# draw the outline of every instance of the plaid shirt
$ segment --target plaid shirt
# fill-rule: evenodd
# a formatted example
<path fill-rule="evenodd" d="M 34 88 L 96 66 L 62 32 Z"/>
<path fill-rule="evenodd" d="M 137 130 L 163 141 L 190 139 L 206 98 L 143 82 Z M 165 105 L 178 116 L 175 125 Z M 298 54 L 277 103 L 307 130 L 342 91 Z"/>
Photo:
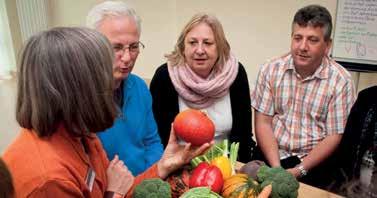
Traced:
<path fill-rule="evenodd" d="M 296 71 L 290 53 L 263 65 L 258 75 L 257 82 L 254 90 L 251 95 L 251 105 L 258 111 L 262 113 L 273 117 L 273 131 L 278 143 L 280 156 L 281 159 L 294 155 L 301 157 L 305 156 L 321 141 L 326 137 L 333 134 L 342 134 L 346 123 L 349 112 L 355 100 L 355 90 L 351 76 L 343 67 L 327 57 L 323 59 L 322 63 L 312 76 L 302 79 Z"/>

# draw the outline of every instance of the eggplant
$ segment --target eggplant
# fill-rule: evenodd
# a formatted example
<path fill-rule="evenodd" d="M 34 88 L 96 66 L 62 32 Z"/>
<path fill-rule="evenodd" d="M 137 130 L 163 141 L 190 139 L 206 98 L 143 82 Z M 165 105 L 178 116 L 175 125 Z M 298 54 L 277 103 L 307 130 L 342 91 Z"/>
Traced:
<path fill-rule="evenodd" d="M 262 165 L 264 165 L 266 164 L 262 161 L 258 160 L 254 160 L 252 161 L 251 161 L 242 166 L 239 172 L 242 173 L 247 174 L 247 175 L 255 180 L 257 180 L 257 172 Z"/>

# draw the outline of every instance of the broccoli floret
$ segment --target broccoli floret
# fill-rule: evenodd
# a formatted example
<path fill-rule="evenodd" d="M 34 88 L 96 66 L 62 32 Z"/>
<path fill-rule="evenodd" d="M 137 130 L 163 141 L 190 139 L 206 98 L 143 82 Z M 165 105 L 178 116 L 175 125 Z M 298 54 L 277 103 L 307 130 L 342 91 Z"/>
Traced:
<path fill-rule="evenodd" d="M 157 179 L 149 179 L 145 180 L 135 187 L 133 194 L 133 198 L 171 198 L 171 189 L 169 184 L 160 179 L 155 178 Z"/>
<path fill-rule="evenodd" d="M 260 183 L 261 183 L 261 187 L 263 188 L 269 184 L 272 184 L 272 192 L 270 197 L 273 198 L 295 198 L 298 196 L 298 192 L 299 184 L 295 177 L 287 171 L 281 167 L 277 167 L 271 168 L 265 165 L 264 165 L 259 168 L 259 169 L 257 173 L 257 178 Z"/>

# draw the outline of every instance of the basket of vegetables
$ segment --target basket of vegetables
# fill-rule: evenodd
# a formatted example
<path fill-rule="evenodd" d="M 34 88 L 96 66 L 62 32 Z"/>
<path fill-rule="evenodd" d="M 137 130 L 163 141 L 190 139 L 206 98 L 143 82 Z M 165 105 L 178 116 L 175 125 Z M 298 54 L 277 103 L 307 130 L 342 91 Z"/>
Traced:
<path fill-rule="evenodd" d="M 229 145 L 229 141 L 226 139 L 212 146 L 206 153 L 191 160 L 190 164 L 172 173 L 167 177 L 166 182 L 159 179 L 146 180 L 136 187 L 133 194 L 135 198 L 141 197 L 178 198 L 189 198 L 193 197 L 212 198 L 224 197 L 225 198 L 243 198 L 247 197 L 254 198 L 265 198 L 269 197 L 276 198 L 292 198 L 297 197 L 298 183 L 296 179 L 292 175 L 282 168 L 270 168 L 259 163 L 253 162 L 248 163 L 237 172 L 236 166 L 239 147 L 239 143 L 233 142 Z M 198 110 L 189 109 L 179 113 L 173 122 L 173 126 L 178 138 L 195 146 L 199 146 L 207 142 L 213 141 L 215 128 L 211 120 L 205 113 Z"/>
<path fill-rule="evenodd" d="M 165 182 L 154 180 L 141 184 L 144 186 L 135 188 L 134 197 L 144 197 L 179 198 L 203 197 L 214 198 L 222 197 L 227 198 L 285 198 L 293 198 L 297 197 L 299 184 L 295 177 L 281 167 L 275 168 L 271 168 L 261 163 L 254 161 L 247 163 L 239 170 L 235 169 L 239 144 L 237 143 L 230 143 L 227 139 L 222 142 L 216 144 L 204 154 L 193 159 L 190 164 L 180 169 L 169 175 Z"/>

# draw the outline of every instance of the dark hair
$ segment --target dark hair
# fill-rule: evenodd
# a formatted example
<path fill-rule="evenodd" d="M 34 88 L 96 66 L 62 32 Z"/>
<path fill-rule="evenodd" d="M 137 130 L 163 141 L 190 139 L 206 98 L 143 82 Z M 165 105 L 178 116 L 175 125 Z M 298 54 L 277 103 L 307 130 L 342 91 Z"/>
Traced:
<path fill-rule="evenodd" d="M 104 130 L 112 125 L 116 115 L 115 105 L 113 99 L 113 81 L 112 68 L 113 54 L 111 46 L 108 40 L 102 35 L 94 30 L 86 28 L 76 28 L 60 27 L 39 33 L 29 39 L 24 49 L 21 57 L 18 75 L 18 89 L 16 109 L 16 118 L 21 127 L 34 130 L 40 137 L 52 135 L 60 124 L 63 124 L 69 133 L 79 136 L 84 136 L 92 132 L 96 132 Z"/>
<path fill-rule="evenodd" d="M 14 196 L 14 187 L 12 182 L 12 178 L 10 173 L 6 165 L 2 159 L 0 157 L 0 197 L 7 198 L 15 197 Z"/>
<path fill-rule="evenodd" d="M 293 29 L 294 24 L 296 24 L 306 27 L 306 26 L 319 27 L 323 28 L 324 32 L 324 40 L 326 41 L 330 41 L 331 39 L 332 25 L 332 19 L 331 15 L 328 10 L 324 7 L 319 5 L 309 5 L 307 6 L 302 8 L 297 11 L 294 17 L 294 19 L 292 25 L 292 31 Z"/>

